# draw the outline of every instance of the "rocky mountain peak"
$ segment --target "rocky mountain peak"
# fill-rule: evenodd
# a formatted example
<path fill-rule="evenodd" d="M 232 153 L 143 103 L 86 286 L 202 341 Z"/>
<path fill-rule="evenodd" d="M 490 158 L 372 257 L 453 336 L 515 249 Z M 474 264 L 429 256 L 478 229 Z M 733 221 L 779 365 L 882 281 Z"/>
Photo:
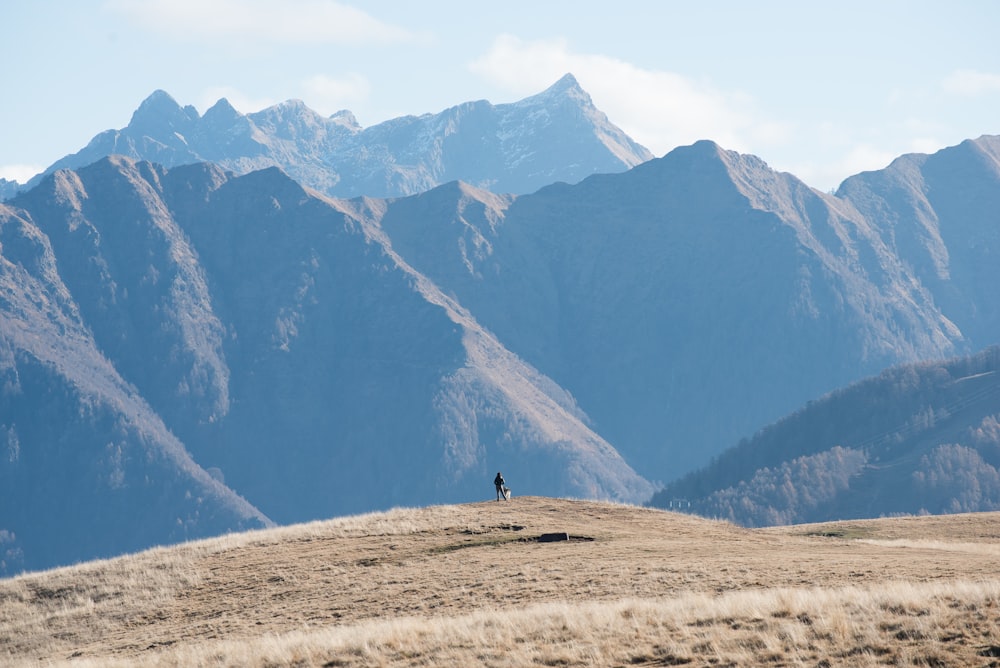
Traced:
<path fill-rule="evenodd" d="M 199 118 L 197 110 L 192 106 L 181 107 L 172 96 L 162 90 L 156 90 L 144 100 L 133 114 L 128 127 L 137 133 L 147 133 L 151 136 L 157 136 L 167 132 L 187 133 Z"/>
<path fill-rule="evenodd" d="M 584 95 L 590 98 L 580 85 L 575 76 L 571 73 L 567 73 L 542 93 L 540 95 Z"/>
<path fill-rule="evenodd" d="M 346 128 L 355 132 L 360 132 L 362 129 L 355 116 L 352 111 L 346 110 L 340 110 L 330 116 L 330 120 L 334 123 Z"/>
<path fill-rule="evenodd" d="M 260 111 L 249 115 L 259 127 L 263 127 L 268 124 L 272 124 L 277 127 L 283 124 L 298 123 L 304 122 L 316 126 L 323 125 L 325 120 L 322 116 L 307 106 L 301 99 L 290 99 Z"/>
<path fill-rule="evenodd" d="M 214 124 L 227 122 L 231 123 L 243 116 L 231 104 L 226 98 L 221 98 L 204 113 L 203 120 Z"/>
<path fill-rule="evenodd" d="M 179 105 L 166 91 L 156 90 L 138 108 L 127 128 L 98 135 L 83 150 L 59 160 L 47 169 L 82 167 L 114 152 L 170 166 L 209 160 L 241 174 L 276 165 L 304 185 L 333 197 L 396 197 L 418 193 L 457 179 L 501 193 L 528 193 L 555 181 L 574 183 L 593 173 L 622 171 L 652 157 L 648 150 L 634 142 L 595 108 L 589 96 L 570 73 L 539 94 L 511 104 L 494 105 L 484 100 L 460 104 L 438 113 L 395 118 L 364 129 L 350 111 L 343 110 L 325 118 L 298 100 L 291 100 L 242 116 L 223 98 L 201 117 L 193 107 Z"/>
<path fill-rule="evenodd" d="M 522 108 L 538 107 L 545 108 L 560 108 L 568 104 L 588 110 L 595 110 L 591 97 L 579 84 L 576 78 L 571 74 L 566 74 L 550 87 L 541 92 L 514 103 L 514 106 Z"/>
<path fill-rule="evenodd" d="M 0 178 L 0 202 L 2 202 L 16 194 L 19 189 L 20 184 L 15 180 L 9 180 L 4 178 Z"/>
<path fill-rule="evenodd" d="M 83 184 L 77 173 L 69 170 L 60 170 L 52 175 L 52 196 L 54 201 L 61 206 L 67 207 L 74 211 L 81 211 L 83 202 L 86 198 L 87 194 Z"/>

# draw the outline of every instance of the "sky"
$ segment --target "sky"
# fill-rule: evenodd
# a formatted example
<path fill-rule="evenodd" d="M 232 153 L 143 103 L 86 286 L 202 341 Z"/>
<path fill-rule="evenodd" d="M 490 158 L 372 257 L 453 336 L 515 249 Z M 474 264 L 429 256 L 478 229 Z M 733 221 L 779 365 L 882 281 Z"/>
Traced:
<path fill-rule="evenodd" d="M 435 113 L 473 99 L 507 104 L 542 91 L 570 72 L 609 119 L 659 157 L 678 146 L 709 138 L 727 149 L 757 155 L 775 169 L 790 172 L 817 189 L 830 191 L 851 174 L 884 167 L 904 152 L 930 153 L 984 134 L 1000 134 L 1000 3 L 993 0 L 840 0 L 836 2 L 797 0 L 663 0 L 606 2 L 547 0 L 489 2 L 438 0 L 6 0 L 0 7 L 0 54 L 3 64 L 0 110 L 0 177 L 22 182 L 65 155 L 78 151 L 101 131 L 125 127 L 140 102 L 158 88 L 203 113 L 222 96 L 244 114 L 295 98 L 325 116 L 348 108 L 365 127 L 399 116 Z"/>

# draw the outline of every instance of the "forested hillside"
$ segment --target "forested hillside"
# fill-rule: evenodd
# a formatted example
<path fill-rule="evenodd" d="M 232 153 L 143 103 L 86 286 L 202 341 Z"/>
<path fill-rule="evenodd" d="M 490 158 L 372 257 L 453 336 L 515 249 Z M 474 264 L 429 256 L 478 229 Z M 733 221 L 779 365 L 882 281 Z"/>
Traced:
<path fill-rule="evenodd" d="M 673 482 L 654 497 L 654 505 L 678 508 L 754 526 L 900 514 L 979 511 L 1000 509 L 1000 348 L 992 347 L 976 355 L 944 361 L 898 366 L 817 400 L 716 457 L 710 465 Z"/>

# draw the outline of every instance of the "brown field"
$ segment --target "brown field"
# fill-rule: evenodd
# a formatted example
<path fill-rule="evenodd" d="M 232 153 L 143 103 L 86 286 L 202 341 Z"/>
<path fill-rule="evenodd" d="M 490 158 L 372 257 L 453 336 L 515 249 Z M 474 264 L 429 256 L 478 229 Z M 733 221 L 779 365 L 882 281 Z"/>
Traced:
<path fill-rule="evenodd" d="M 1000 513 L 915 517 L 750 530 L 724 523 L 639 507 L 528 496 L 499 502 L 400 510 L 230 536 L 0 581 L 0 664 L 98 666 L 882 666 L 1000 666 Z M 564 531 L 571 540 L 542 543 L 538 535 Z"/>

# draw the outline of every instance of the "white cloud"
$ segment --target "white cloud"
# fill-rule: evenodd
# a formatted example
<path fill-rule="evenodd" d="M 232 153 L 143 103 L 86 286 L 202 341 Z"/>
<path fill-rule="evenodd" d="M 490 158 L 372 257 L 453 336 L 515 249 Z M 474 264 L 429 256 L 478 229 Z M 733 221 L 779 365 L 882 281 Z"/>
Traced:
<path fill-rule="evenodd" d="M 367 100 L 371 91 L 371 87 L 367 79 L 358 73 L 351 73 L 338 78 L 320 74 L 309 78 L 302 82 L 304 93 L 304 98 L 309 106 L 321 114 L 328 116 L 343 109 L 350 109 Z"/>
<path fill-rule="evenodd" d="M 888 151 L 866 144 L 859 144 L 850 148 L 838 161 L 831 165 L 830 169 L 846 175 L 852 175 L 867 171 L 879 170 L 888 166 L 899 154 Z"/>
<path fill-rule="evenodd" d="M 947 144 L 941 140 L 931 137 L 921 137 L 917 136 L 910 139 L 910 145 L 909 152 L 918 153 L 932 154 L 942 149 Z"/>
<path fill-rule="evenodd" d="M 1000 74 L 982 72 L 974 70 L 962 69 L 952 73 L 942 82 L 942 86 L 946 92 L 970 96 L 1000 92 Z"/>
<path fill-rule="evenodd" d="M 596 106 L 607 114 L 613 123 L 659 156 L 679 145 L 689 144 L 700 139 L 711 139 L 729 149 L 745 151 L 754 146 L 787 140 L 788 128 L 779 122 L 765 121 L 757 117 L 751 99 L 741 94 L 719 90 L 707 83 L 696 81 L 673 72 L 645 70 L 623 61 L 602 55 L 574 53 L 564 39 L 525 41 L 509 34 L 497 37 L 487 53 L 469 65 L 470 70 L 517 95 L 531 94 L 550 85 L 567 72 L 574 74 L 582 86 L 592 97 Z"/>
<path fill-rule="evenodd" d="M 200 96 L 199 108 L 203 113 L 223 97 L 238 111 L 244 114 L 255 112 L 274 105 L 282 101 L 267 97 L 256 97 L 248 95 L 235 88 L 227 86 L 217 86 L 206 89 Z"/>
<path fill-rule="evenodd" d="M 353 109 L 355 105 L 362 104 L 368 99 L 372 88 L 366 78 L 356 73 L 350 73 L 340 77 L 333 77 L 322 74 L 315 75 L 299 82 L 297 89 L 291 90 L 290 97 L 300 98 L 314 111 L 327 116 L 344 109 Z M 236 88 L 228 86 L 215 86 L 204 90 L 200 96 L 198 107 L 203 113 L 220 99 L 225 97 L 235 109 L 244 114 L 256 112 L 280 103 L 287 100 L 249 95 Z"/>
<path fill-rule="evenodd" d="M 363 11 L 334 0 L 107 0 L 104 6 L 152 30 L 181 38 L 214 40 L 232 38 L 279 43 L 328 43 L 351 44 L 412 42 L 423 38 L 403 28 L 383 22 Z"/>
<path fill-rule="evenodd" d="M 670 71 L 646 69 L 608 56 L 575 52 L 565 39 L 524 40 L 510 34 L 497 37 L 482 56 L 467 66 L 472 72 L 510 92 L 514 99 L 543 90 L 568 72 L 573 73 L 601 110 L 619 127 L 658 156 L 699 139 L 712 139 L 727 149 L 758 155 L 777 170 L 790 172 L 808 184 L 826 191 L 837 186 L 844 178 L 860 172 L 881 169 L 905 152 L 933 153 L 944 145 L 939 137 L 949 134 L 942 123 L 914 118 L 886 118 L 851 124 L 841 120 L 832 122 L 800 117 L 767 117 L 751 96 Z M 950 77 L 946 85 L 953 91 L 967 94 L 1000 90 L 1000 76 L 963 70 Z M 896 101 L 903 93 L 894 91 Z"/>
<path fill-rule="evenodd" d="M 0 178 L 6 179 L 10 181 L 16 181 L 19 183 L 24 184 L 34 176 L 42 172 L 45 168 L 37 165 L 17 164 L 11 164 L 9 165 L 0 165 Z"/>
<path fill-rule="evenodd" d="M 942 140 L 928 136 L 912 136 L 902 135 L 889 139 L 886 146 L 878 146 L 851 134 L 848 129 L 834 126 L 828 123 L 821 123 L 814 132 L 804 133 L 809 136 L 823 136 L 825 141 L 816 144 L 816 155 L 808 161 L 802 161 L 800 152 L 787 164 L 776 162 L 771 165 L 776 169 L 792 173 L 807 184 L 825 191 L 835 189 L 844 179 L 862 172 L 884 169 L 897 158 L 908 153 L 934 154 L 944 146 Z"/>

